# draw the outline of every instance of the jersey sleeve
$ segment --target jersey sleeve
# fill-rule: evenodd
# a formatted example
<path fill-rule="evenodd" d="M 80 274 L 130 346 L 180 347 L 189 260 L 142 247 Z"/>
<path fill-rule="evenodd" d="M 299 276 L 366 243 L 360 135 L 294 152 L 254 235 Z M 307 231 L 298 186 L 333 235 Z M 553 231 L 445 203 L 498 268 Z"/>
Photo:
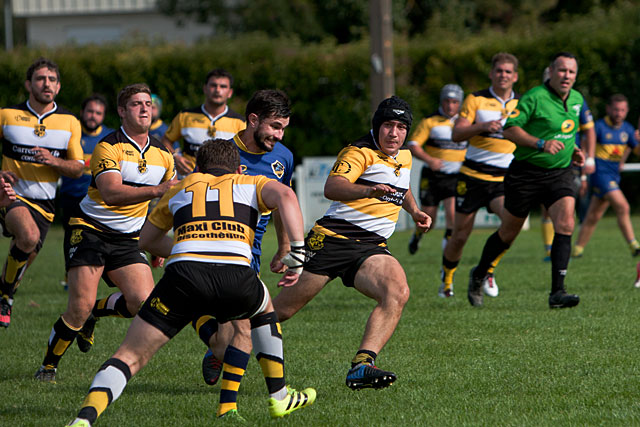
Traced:
<path fill-rule="evenodd" d="M 166 174 L 163 177 L 162 182 L 168 181 L 176 177 L 177 175 L 173 156 L 169 153 L 165 153 L 166 160 L 165 161 Z"/>
<path fill-rule="evenodd" d="M 118 153 L 114 145 L 104 142 L 100 142 L 95 148 L 91 158 L 91 172 L 95 180 L 100 174 L 107 172 L 121 172 L 120 159 Z"/>
<path fill-rule="evenodd" d="M 168 139 L 172 142 L 174 142 L 181 138 L 181 128 L 182 130 L 181 119 L 182 113 L 179 113 L 172 121 L 170 125 L 164 135 Z"/>
<path fill-rule="evenodd" d="M 79 121 L 75 117 L 70 120 L 70 127 L 71 135 L 67 145 L 67 160 L 76 160 L 84 163 L 84 155 L 81 143 L 81 126 Z"/>
<path fill-rule="evenodd" d="M 416 128 L 409 137 L 407 145 L 411 146 L 412 145 L 417 145 L 424 146 L 429 137 L 430 133 L 430 127 L 427 119 L 421 120 Z"/>
<path fill-rule="evenodd" d="M 262 196 L 262 192 L 265 185 L 269 182 L 274 181 L 278 181 L 266 177 L 262 175 L 254 176 L 255 180 L 257 198 L 258 204 L 258 208 L 262 214 L 271 212 L 271 209 L 266 206 Z"/>
<path fill-rule="evenodd" d="M 477 104 L 476 95 L 471 94 L 466 97 L 460 110 L 459 117 L 464 118 L 470 122 L 468 123 L 474 124 L 476 116 Z"/>
<path fill-rule="evenodd" d="M 635 136 L 635 130 L 632 125 L 629 124 L 628 129 L 629 127 L 629 133 L 628 131 L 629 137 L 627 143 L 628 146 L 633 149 L 634 148 L 638 145 L 638 141 Z"/>
<path fill-rule="evenodd" d="M 515 126 L 523 128 L 529 120 L 532 114 L 535 109 L 535 100 L 533 96 L 529 96 L 526 92 L 521 98 L 513 112 L 509 117 L 506 122 L 503 128 L 506 129 Z"/>
<path fill-rule="evenodd" d="M 173 226 L 173 216 L 169 208 L 169 202 L 174 195 L 181 189 L 182 185 L 176 185 L 164 194 L 148 216 L 148 219 L 151 224 L 162 230 L 170 230 Z"/>
<path fill-rule="evenodd" d="M 584 99 L 582 106 L 579 117 L 580 131 L 584 131 L 594 127 L 594 122 L 592 113 Z"/>
<path fill-rule="evenodd" d="M 330 176 L 341 176 L 353 183 L 360 177 L 366 168 L 367 161 L 365 153 L 357 147 L 350 146 L 345 148 L 339 153 L 336 161 L 329 175 Z"/>

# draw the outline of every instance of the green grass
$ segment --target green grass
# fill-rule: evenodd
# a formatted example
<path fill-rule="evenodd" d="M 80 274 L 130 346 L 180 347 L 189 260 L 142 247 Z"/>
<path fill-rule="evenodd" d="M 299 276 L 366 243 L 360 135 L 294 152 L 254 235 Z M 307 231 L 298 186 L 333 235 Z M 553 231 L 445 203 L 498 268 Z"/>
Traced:
<path fill-rule="evenodd" d="M 549 264 L 543 262 L 538 219 L 532 219 L 532 230 L 521 234 L 496 271 L 501 295 L 495 299 L 485 297 L 485 308 L 472 309 L 465 298 L 468 269 L 477 262 L 482 246 L 491 230 L 477 230 L 468 243 L 456 279 L 456 297 L 445 301 L 437 297 L 442 231 L 436 230 L 422 240 L 419 252 L 411 257 L 406 249 L 409 232 L 397 232 L 389 243 L 392 251 L 405 267 L 412 293 L 397 331 L 378 359 L 378 364 L 399 374 L 397 384 L 383 391 L 351 391 L 343 384 L 347 370 L 374 302 L 334 281 L 303 310 L 283 326 L 288 383 L 297 388 L 313 386 L 318 392 L 317 404 L 277 422 L 269 419 L 266 407 L 266 388 L 256 361 L 252 359 L 240 390 L 239 410 L 251 425 L 515 425 L 640 425 L 637 351 L 640 292 L 634 289 L 635 265 L 612 217 L 603 219 L 582 259 L 571 261 L 567 283 L 569 291 L 581 294 L 581 304 L 574 309 L 550 311 L 547 304 L 550 277 Z M 66 294 L 58 284 L 63 275 L 61 229 L 53 228 L 41 254 L 26 275 L 16 297 L 11 328 L 0 330 L 0 425 L 23 426 L 63 425 L 74 417 L 97 369 L 118 348 L 130 321 L 104 318 L 98 323 L 96 345 L 89 354 L 81 354 L 74 343 L 60 364 L 57 384 L 42 384 L 31 378 L 42 361 L 51 326 L 66 305 Z M 145 369 L 132 379 L 122 395 L 98 420 L 97 426 L 199 426 L 214 422 L 219 386 L 207 387 L 201 379 L 200 364 L 204 347 L 188 327 L 156 355 Z M 267 232 L 265 264 L 274 250 L 273 230 Z M 265 274 L 265 280 L 275 294 L 275 275 Z M 0 258 L 4 260 L 8 240 L 1 241 Z M 105 295 L 110 291 L 102 284 L 98 294 Z"/>

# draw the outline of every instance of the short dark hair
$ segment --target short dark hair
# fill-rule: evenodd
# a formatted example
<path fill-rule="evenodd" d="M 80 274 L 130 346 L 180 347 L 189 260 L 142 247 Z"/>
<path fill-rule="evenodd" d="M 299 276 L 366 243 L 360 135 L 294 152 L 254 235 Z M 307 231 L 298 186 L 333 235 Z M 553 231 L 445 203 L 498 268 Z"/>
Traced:
<path fill-rule="evenodd" d="M 270 117 L 287 118 L 291 116 L 290 102 L 289 98 L 283 91 L 275 89 L 268 89 L 256 91 L 248 102 L 246 107 L 245 114 L 247 121 L 250 114 L 255 114 L 262 120 Z"/>
<path fill-rule="evenodd" d="M 517 57 L 512 54 L 504 52 L 500 52 L 495 54 L 492 58 L 491 63 L 491 69 L 493 70 L 497 64 L 504 63 L 510 63 L 514 65 L 514 70 L 517 71 L 519 63 Z"/>
<path fill-rule="evenodd" d="M 106 111 L 108 104 L 106 99 L 103 95 L 95 93 L 90 96 L 84 99 L 81 104 L 81 110 L 84 111 L 89 102 L 96 102 L 101 103 L 104 107 Z"/>
<path fill-rule="evenodd" d="M 555 62 L 558 58 L 563 57 L 572 59 L 576 60 L 576 64 L 577 62 L 577 57 L 573 54 L 569 52 L 564 51 L 556 53 L 551 59 L 550 66 L 550 67 L 554 67 Z"/>
<path fill-rule="evenodd" d="M 234 141 L 217 138 L 204 141 L 202 145 L 198 150 L 196 156 L 196 164 L 200 172 L 205 172 L 213 168 L 219 168 L 234 172 L 240 166 L 240 155 L 237 147 Z"/>
<path fill-rule="evenodd" d="M 615 103 L 622 102 L 626 102 L 628 105 L 628 100 L 626 96 L 618 93 L 619 94 L 614 94 L 610 96 L 608 103 L 610 106 Z"/>
<path fill-rule="evenodd" d="M 127 86 L 122 89 L 119 93 L 117 97 L 117 106 L 120 107 L 125 108 L 128 101 L 132 96 L 138 93 L 145 93 L 151 96 L 151 91 L 148 85 L 144 83 L 136 83 Z"/>
<path fill-rule="evenodd" d="M 45 67 L 52 71 L 55 71 L 59 82 L 60 78 L 60 74 L 58 65 L 54 62 L 44 57 L 40 57 L 31 64 L 27 70 L 26 75 L 26 81 L 31 81 L 33 76 L 34 72 L 41 68 Z"/>
<path fill-rule="evenodd" d="M 224 69 L 220 68 L 216 68 L 208 72 L 205 79 L 204 84 L 206 85 L 212 77 L 221 78 L 227 78 L 229 81 L 230 87 L 233 87 L 234 80 L 230 72 L 229 72 Z"/>

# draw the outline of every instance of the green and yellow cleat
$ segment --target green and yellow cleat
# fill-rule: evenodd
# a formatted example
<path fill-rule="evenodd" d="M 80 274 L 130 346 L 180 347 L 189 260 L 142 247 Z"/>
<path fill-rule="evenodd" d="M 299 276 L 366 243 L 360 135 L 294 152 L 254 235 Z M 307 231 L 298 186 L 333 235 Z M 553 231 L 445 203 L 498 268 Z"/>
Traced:
<path fill-rule="evenodd" d="M 272 418 L 280 418 L 285 416 L 296 410 L 306 407 L 314 403 L 316 398 L 316 391 L 312 388 L 307 388 L 301 391 L 296 390 L 287 386 L 287 396 L 281 400 L 277 400 L 271 397 L 268 401 L 269 413 Z"/>

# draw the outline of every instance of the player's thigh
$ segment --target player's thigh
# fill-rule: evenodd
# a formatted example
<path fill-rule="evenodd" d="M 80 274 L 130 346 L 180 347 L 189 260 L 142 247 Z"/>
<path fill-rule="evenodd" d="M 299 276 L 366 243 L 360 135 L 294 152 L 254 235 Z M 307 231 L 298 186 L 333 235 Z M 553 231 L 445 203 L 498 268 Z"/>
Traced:
<path fill-rule="evenodd" d="M 502 219 L 503 215 L 504 199 L 504 195 L 502 195 L 495 198 L 490 201 L 489 206 L 492 212 Z"/>
<path fill-rule="evenodd" d="M 154 288 L 154 282 L 151 270 L 147 264 L 139 263 L 134 263 L 109 271 L 109 276 L 121 291 L 127 301 L 136 302 L 141 302 L 145 300 Z"/>
<path fill-rule="evenodd" d="M 455 213 L 455 197 L 452 196 L 445 199 L 442 202 L 445 214 L 445 221 L 447 228 L 453 228 Z M 437 216 L 437 211 L 433 214 Z"/>
<path fill-rule="evenodd" d="M 397 299 L 406 302 L 409 296 L 409 290 L 404 270 L 398 261 L 391 255 L 377 254 L 369 257 L 363 262 L 355 277 L 354 286 L 361 293 L 377 301 L 381 301 L 391 298 Z"/>
<path fill-rule="evenodd" d="M 588 219 L 592 220 L 597 222 L 604 214 L 608 208 L 610 204 L 608 200 L 602 197 L 599 197 L 594 195 L 591 199 L 588 209 L 587 214 Z"/>
<path fill-rule="evenodd" d="M 35 245 L 40 238 L 40 234 L 39 229 L 29 209 L 25 206 L 17 206 L 7 211 L 5 218 L 5 224 L 9 233 L 16 237 L 17 240 L 24 240 L 30 242 Z"/>
<path fill-rule="evenodd" d="M 66 311 L 63 316 L 67 322 L 72 323 L 72 326 L 80 326 L 89 315 L 95 303 L 100 278 L 103 270 L 103 266 L 87 266 L 72 267 L 68 272 L 68 303 Z"/>
<path fill-rule="evenodd" d="M 611 205 L 617 213 L 628 213 L 629 209 L 629 204 L 627 200 L 622 191 L 618 189 L 619 190 L 614 190 L 609 192 L 605 194 L 605 200 L 609 201 Z"/>

